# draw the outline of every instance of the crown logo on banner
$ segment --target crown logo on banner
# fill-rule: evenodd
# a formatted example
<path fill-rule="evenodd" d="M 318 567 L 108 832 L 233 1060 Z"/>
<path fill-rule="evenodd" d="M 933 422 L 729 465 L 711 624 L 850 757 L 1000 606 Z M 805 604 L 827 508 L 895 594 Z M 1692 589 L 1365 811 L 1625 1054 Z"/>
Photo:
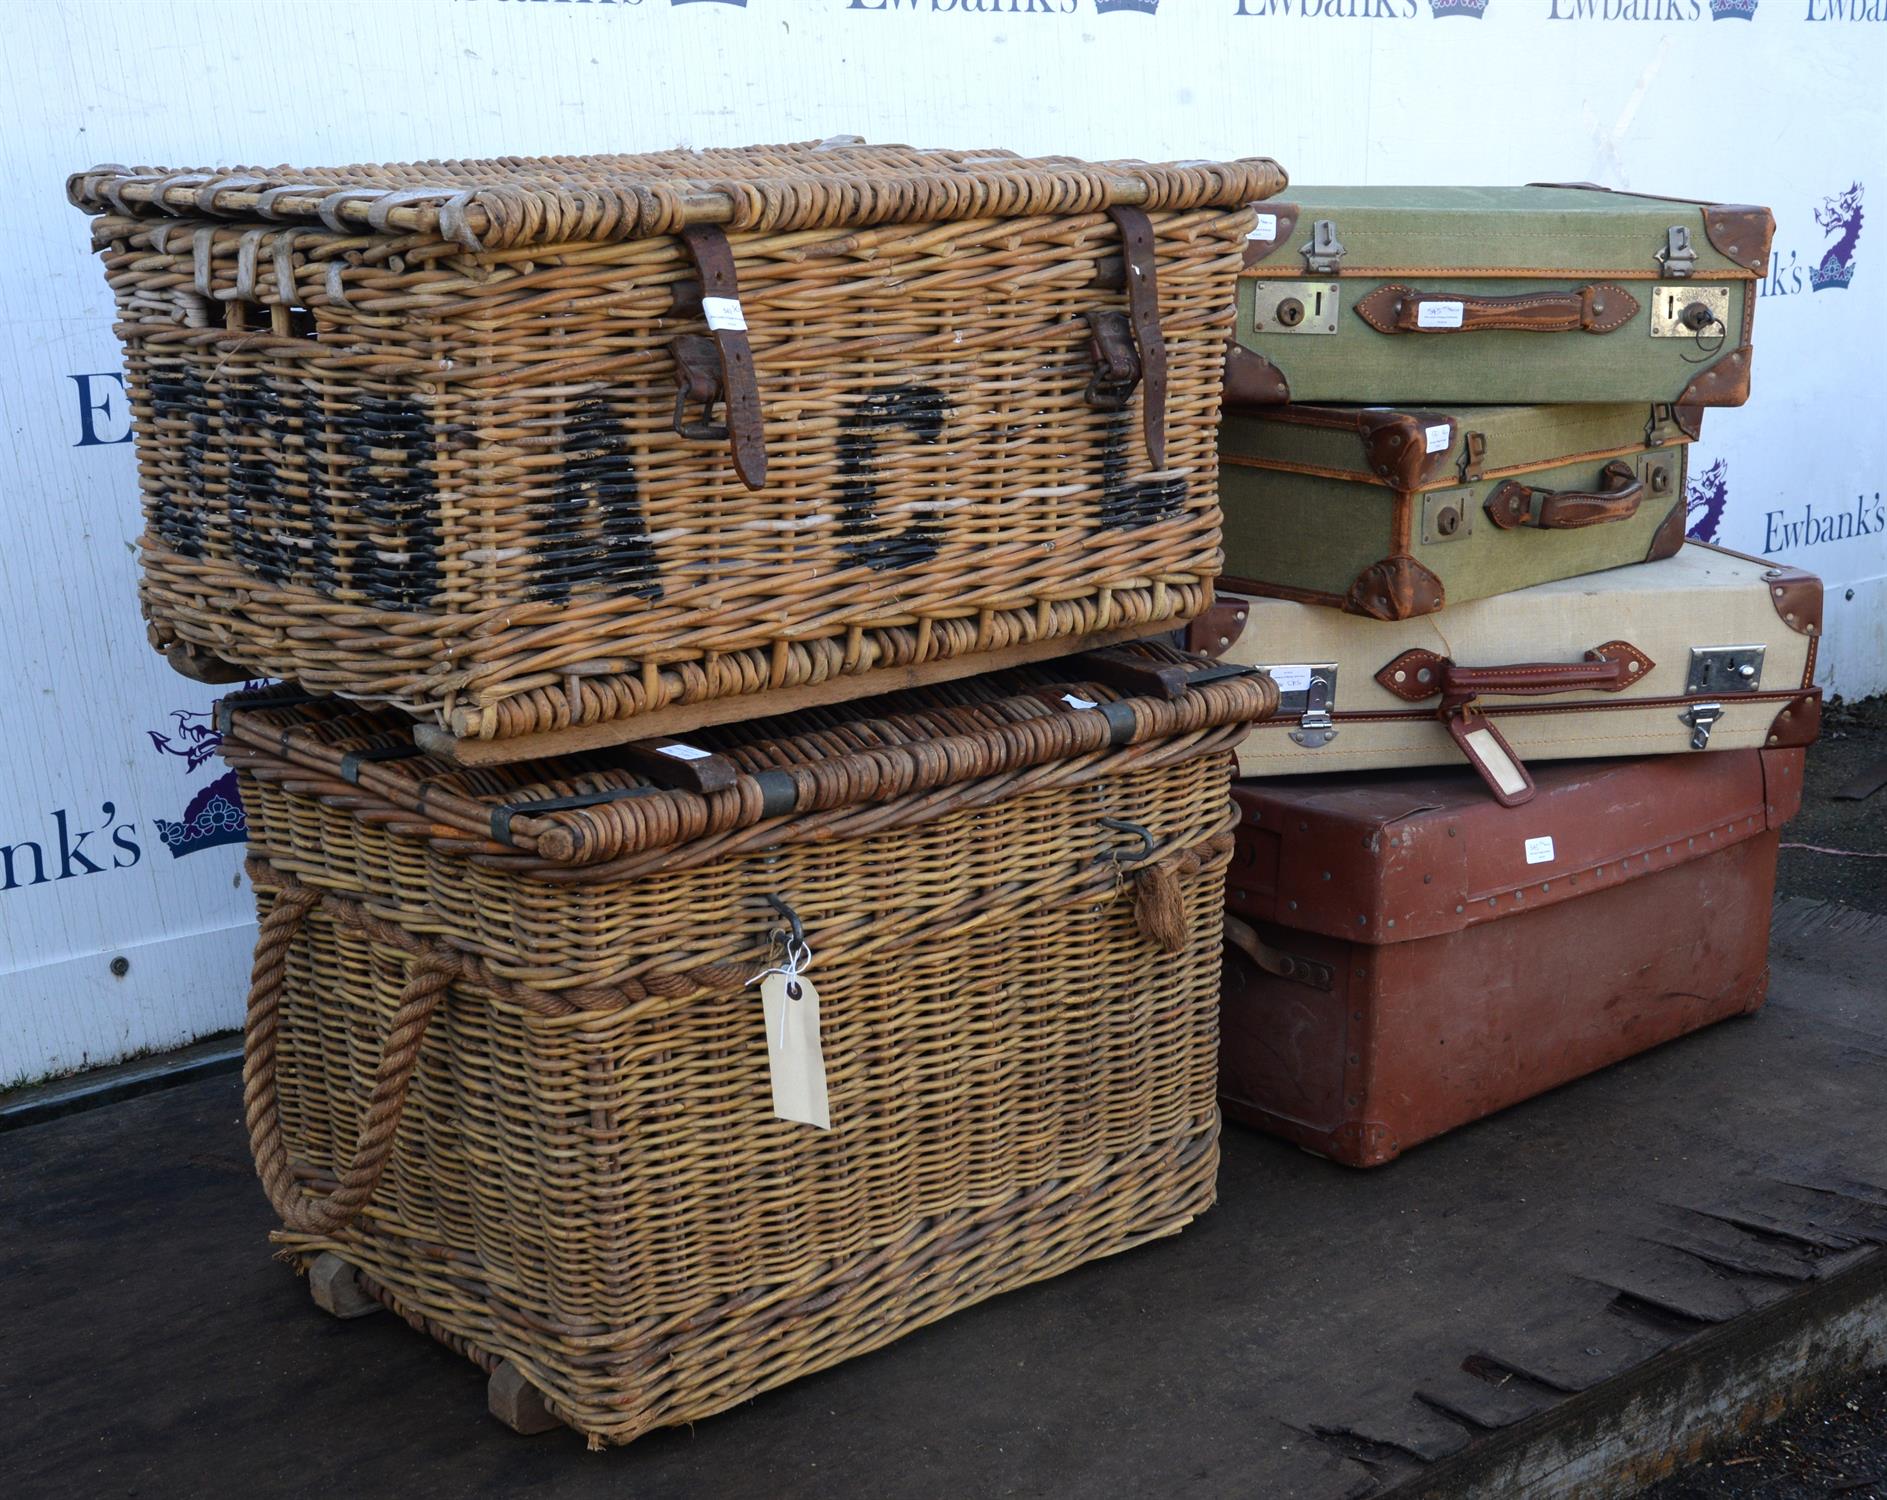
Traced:
<path fill-rule="evenodd" d="M 1480 19 L 1484 14 L 1489 0 L 1429 0 L 1432 16 L 1437 19 L 1454 16 L 1464 16 Z"/>
<path fill-rule="evenodd" d="M 1759 0 L 1710 0 L 1710 10 L 1713 21 L 1729 18 L 1752 20 Z"/>
<path fill-rule="evenodd" d="M 696 3 L 717 3 L 730 4 L 744 9 L 748 0 L 670 0 L 671 6 L 675 6 Z"/>
<path fill-rule="evenodd" d="M 1104 15 L 1119 12 L 1144 14 L 1149 16 L 1157 14 L 1159 0 L 1095 0 L 1097 13 Z"/>
<path fill-rule="evenodd" d="M 180 821 L 173 822 L 160 818 L 154 819 L 161 839 L 174 858 L 221 845 L 244 842 L 247 837 L 246 815 L 241 801 L 236 772 L 230 771 L 201 790 L 188 804 Z"/>

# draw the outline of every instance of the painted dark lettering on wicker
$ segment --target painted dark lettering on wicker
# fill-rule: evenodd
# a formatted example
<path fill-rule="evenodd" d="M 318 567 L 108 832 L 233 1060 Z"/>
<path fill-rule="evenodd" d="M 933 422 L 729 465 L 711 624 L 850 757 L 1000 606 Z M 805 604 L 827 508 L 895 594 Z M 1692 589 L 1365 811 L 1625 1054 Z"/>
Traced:
<path fill-rule="evenodd" d="M 699 742 L 737 766 L 734 786 L 705 796 L 649 784 L 608 753 L 471 771 L 418 755 L 399 716 L 332 702 L 234 709 L 222 750 L 241 775 L 262 924 L 247 1030 L 245 1108 L 258 1167 L 294 1257 L 340 1254 L 407 1320 L 488 1368 L 511 1359 L 561 1417 L 602 1444 L 720 1411 L 990 1296 L 1177 1230 L 1212 1203 L 1217 1155 L 1216 1004 L 1224 873 L 1231 849 L 1230 748 L 1278 699 L 1263 676 L 1204 681 L 1173 700 L 1124 698 L 1109 685 L 1038 667 L 777 719 L 703 730 Z M 749 981 L 772 960 L 773 895 L 798 915 L 814 954 L 834 1129 L 829 1134 L 772 1118 L 762 1007 Z M 535 814 L 529 804 L 573 797 L 588 803 Z"/>
<path fill-rule="evenodd" d="M 921 516 L 894 536 L 874 535 L 880 507 L 877 453 L 881 433 L 896 427 L 907 428 L 915 441 L 936 446 L 942 438 L 949 404 L 942 392 L 928 386 L 905 386 L 861 399 L 843 420 L 838 441 L 840 524 L 842 554 L 877 571 L 920 566 L 936 556 L 944 529 L 936 519 Z M 946 482 L 936 484 L 938 500 L 947 494 Z"/>
<path fill-rule="evenodd" d="M 1215 433 L 1224 350 L 1250 204 L 1284 185 L 1275 163 L 1101 164 L 831 142 L 743 150 L 204 174 L 101 168 L 73 178 L 117 301 L 147 514 L 141 595 L 154 637 L 323 691 L 393 704 L 463 736 L 498 738 L 1088 634 L 1179 623 L 1209 601 L 1218 545 Z M 1089 319 L 1098 309 L 1165 348 L 1159 411 L 1145 381 L 1120 410 L 1094 409 Z M 1123 205 L 1145 214 L 1158 273 L 1135 321 L 1123 275 Z M 1152 464 L 1144 443 L 1164 413 L 1165 465 Z M 763 486 L 747 489 L 730 450 L 742 444 Z M 724 233 L 728 259 L 700 262 L 711 226 Z M 916 386 L 936 393 L 938 420 L 913 403 Z"/>

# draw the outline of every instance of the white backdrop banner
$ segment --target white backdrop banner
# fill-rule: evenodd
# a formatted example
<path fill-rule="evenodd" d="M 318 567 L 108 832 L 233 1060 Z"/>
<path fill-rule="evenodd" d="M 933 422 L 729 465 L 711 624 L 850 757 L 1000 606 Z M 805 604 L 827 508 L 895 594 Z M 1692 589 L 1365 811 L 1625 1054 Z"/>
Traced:
<path fill-rule="evenodd" d="M 0 1085 L 178 1043 L 239 1022 L 252 917 L 240 876 L 241 803 L 213 753 L 212 691 L 174 676 L 147 647 L 134 596 L 137 495 L 110 298 L 89 248 L 87 220 L 64 201 L 66 174 L 99 162 L 187 167 L 640 150 L 859 135 L 876 140 L 1146 159 L 1272 154 L 1300 184 L 1592 181 L 1616 188 L 1772 206 L 1779 228 L 1759 310 L 1753 403 L 1710 416 L 1693 459 L 1692 534 L 1812 567 L 1830 584 L 1822 680 L 1847 696 L 1887 689 L 1887 440 L 1881 417 L 1887 308 L 1887 245 L 1866 231 L 1869 186 L 1887 192 L 1887 0 L 325 0 L 14 0 L 0 141 L 13 224 L 0 259 L 0 412 L 11 447 L 0 481 L 0 724 Z"/>

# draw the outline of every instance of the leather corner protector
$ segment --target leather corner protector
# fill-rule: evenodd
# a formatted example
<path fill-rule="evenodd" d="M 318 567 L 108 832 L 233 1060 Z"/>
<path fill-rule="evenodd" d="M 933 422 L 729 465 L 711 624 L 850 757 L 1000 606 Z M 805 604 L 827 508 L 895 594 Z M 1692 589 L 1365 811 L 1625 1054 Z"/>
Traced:
<path fill-rule="evenodd" d="M 1680 493 L 1653 535 L 1644 560 L 1648 562 L 1667 558 L 1677 553 L 1685 542 L 1688 516 L 1688 501 L 1686 496 Z"/>
<path fill-rule="evenodd" d="M 1406 702 L 1418 703 L 1435 696 L 1441 691 L 1441 676 L 1448 659 L 1430 650 L 1415 648 L 1401 653 L 1375 674 L 1375 680 L 1387 691 Z"/>
<path fill-rule="evenodd" d="M 1700 438 L 1703 419 L 1706 408 L 1696 403 L 1674 403 L 1670 408 L 1673 420 L 1682 432 L 1693 441 Z"/>
<path fill-rule="evenodd" d="M 1801 747 L 1813 744 L 1821 734 L 1822 696 L 1819 689 L 1812 690 L 1789 700 L 1772 722 L 1765 739 L 1765 748 Z"/>
<path fill-rule="evenodd" d="M 1753 273 L 1760 274 L 1766 271 L 1775 225 L 1770 209 L 1761 206 L 1716 204 L 1703 207 L 1703 218 L 1706 237 L 1717 252 Z"/>
<path fill-rule="evenodd" d="M 1349 612 L 1383 620 L 1401 620 L 1436 612 L 1445 606 L 1444 586 L 1436 575 L 1409 556 L 1399 555 L 1375 563 L 1360 573 L 1345 596 L 1343 608 Z"/>
<path fill-rule="evenodd" d="M 1648 674 L 1657 665 L 1648 655 L 1630 643 L 1622 640 L 1611 640 L 1586 652 L 1586 660 L 1611 662 L 1626 661 L 1626 669 L 1619 682 L 1601 689 L 1605 691 L 1621 691 L 1635 684 Z"/>
<path fill-rule="evenodd" d="M 1219 658 L 1241 635 L 1250 614 L 1250 601 L 1234 596 L 1217 596 L 1206 609 L 1183 627 L 1182 640 L 1186 650 L 1212 658 Z"/>
<path fill-rule="evenodd" d="M 1362 440 L 1366 462 L 1374 476 L 1403 491 L 1415 490 L 1436 477 L 1445 468 L 1453 446 L 1456 422 L 1444 414 L 1382 409 L 1366 409 L 1356 414 L 1356 421 Z M 1427 450 L 1427 428 L 1445 423 L 1449 433 L 1449 443 L 1432 453 Z"/>
<path fill-rule="evenodd" d="M 1771 601 L 1783 623 L 1798 633 L 1816 636 L 1821 633 L 1823 613 L 1823 583 L 1818 576 L 1793 565 L 1779 564 L 1766 571 L 1763 578 L 1769 588 Z"/>
<path fill-rule="evenodd" d="M 1223 395 L 1225 403 L 1235 405 L 1278 405 L 1290 401 L 1289 387 L 1284 375 L 1271 361 L 1231 340 L 1228 345 L 1223 382 Z"/>
<path fill-rule="evenodd" d="M 1268 241 L 1247 238 L 1243 247 L 1242 265 L 1244 269 L 1250 269 L 1271 258 L 1282 248 L 1288 248 L 1292 241 L 1301 210 L 1298 204 L 1264 200 L 1254 206 L 1258 214 L 1275 215 L 1277 227 L 1276 235 Z"/>
<path fill-rule="evenodd" d="M 1685 387 L 1676 404 L 1680 409 L 1689 406 L 1741 406 L 1749 397 L 1751 359 L 1752 351 L 1750 345 L 1742 345 L 1699 372 Z"/>

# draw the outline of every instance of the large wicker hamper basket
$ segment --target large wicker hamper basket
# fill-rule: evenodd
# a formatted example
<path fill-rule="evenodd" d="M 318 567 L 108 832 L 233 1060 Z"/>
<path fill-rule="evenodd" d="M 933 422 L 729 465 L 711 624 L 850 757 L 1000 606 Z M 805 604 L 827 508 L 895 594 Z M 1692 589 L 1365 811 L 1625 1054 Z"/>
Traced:
<path fill-rule="evenodd" d="M 187 670 L 294 678 L 312 691 L 395 705 L 460 738 L 510 738 L 673 710 L 662 731 L 769 710 L 727 701 L 788 687 L 823 702 L 883 690 L 871 677 L 917 666 L 1040 657 L 1177 624 L 1205 607 L 1217 568 L 1216 428 L 1223 358 L 1251 206 L 1286 181 L 1270 160 L 1153 166 L 869 146 L 848 140 L 732 151 L 185 173 L 103 166 L 71 178 L 70 197 L 90 211 L 126 354 L 145 509 L 142 595 L 154 642 Z"/>
<path fill-rule="evenodd" d="M 653 785 L 608 756 L 472 771 L 415 754 L 410 725 L 388 712 L 246 695 L 228 703 L 223 751 L 241 774 L 262 923 L 247 1029 L 246 1106 L 256 1159 L 292 1257 L 341 1256 L 375 1297 L 489 1370 L 509 1361 L 559 1417 L 602 1444 L 711 1414 L 999 1292 L 1178 1230 L 1212 1202 L 1217 1158 L 1216 1015 L 1223 872 L 1231 850 L 1230 746 L 1277 702 L 1268 678 L 1205 675 L 1174 697 L 1129 696 L 1082 673 L 1078 660 L 706 733 L 699 740 L 737 773 L 709 795 Z M 758 976 L 794 928 L 812 952 L 832 1129 L 775 1119 Z"/>

